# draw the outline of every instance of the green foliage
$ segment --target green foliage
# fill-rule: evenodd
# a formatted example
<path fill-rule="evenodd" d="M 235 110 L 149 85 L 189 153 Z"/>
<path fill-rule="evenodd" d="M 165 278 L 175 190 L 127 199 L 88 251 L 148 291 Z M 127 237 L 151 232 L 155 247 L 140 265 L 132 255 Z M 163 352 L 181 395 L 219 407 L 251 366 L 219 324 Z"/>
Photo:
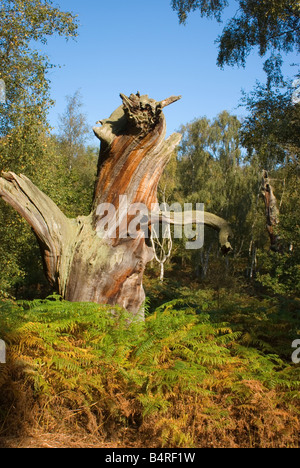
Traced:
<path fill-rule="evenodd" d="M 136 446 L 201 447 L 275 447 L 298 446 L 299 422 L 300 383 L 297 366 L 285 361 L 284 353 L 280 356 L 284 341 L 293 337 L 283 334 L 293 323 L 294 306 L 290 305 L 290 315 L 279 305 L 272 308 L 270 301 L 245 303 L 248 298 L 236 297 L 229 303 L 225 301 L 222 309 L 214 309 L 215 302 L 210 292 L 194 293 L 186 288 L 181 299 L 164 304 L 146 319 L 146 323 L 130 322 L 128 314 L 120 309 L 94 304 L 67 303 L 56 296 L 44 300 L 14 303 L 6 301 L 0 305 L 0 334 L 7 344 L 8 360 L 7 365 L 0 365 L 0 412 L 2 432 L 8 430 L 12 418 L 17 418 L 22 393 L 27 392 L 31 415 L 35 415 L 35 423 L 47 431 L 74 430 L 79 427 L 105 438 L 124 437 L 128 430 L 136 432 Z"/>
<path fill-rule="evenodd" d="M 255 279 L 258 289 L 262 286 L 269 292 L 291 296 L 297 293 L 299 286 L 299 201 L 298 132 L 298 105 L 291 102 L 291 89 L 284 96 L 277 90 L 282 99 L 273 100 L 274 92 L 273 87 L 259 86 L 247 102 L 252 113 L 241 123 L 237 118 L 224 111 L 212 121 L 205 117 L 197 119 L 181 127 L 182 137 L 177 156 L 177 165 L 173 159 L 169 172 L 177 183 L 175 187 L 170 184 L 168 203 L 204 203 L 205 211 L 213 212 L 230 222 L 234 233 L 233 252 L 226 258 L 220 256 L 217 234 L 206 227 L 204 234 L 204 247 L 196 252 L 185 250 L 185 238 L 173 242 L 172 255 L 166 268 L 166 277 L 170 279 L 176 275 L 175 271 L 179 268 L 185 271 L 180 274 L 183 280 L 187 275 L 192 281 L 197 278 L 200 288 L 207 284 L 216 289 L 241 285 L 248 276 L 248 285 Z M 279 218 L 278 233 L 283 252 L 272 255 L 266 227 L 266 216 L 264 204 L 261 194 L 261 172 L 262 168 L 271 168 L 270 178 L 278 202 Z M 158 193 L 163 194 L 163 184 Z M 167 174 L 164 183 L 169 180 Z"/>
<path fill-rule="evenodd" d="M 1 2 L 0 21 L 0 54 L 1 68 L 0 77 L 5 83 L 5 102 L 0 104 L 0 171 L 13 171 L 17 173 L 24 173 L 28 177 L 50 196 L 55 193 L 56 198 L 63 197 L 63 186 L 58 184 L 61 180 L 62 164 L 49 133 L 49 126 L 47 122 L 47 112 L 53 102 L 50 98 L 48 72 L 53 67 L 46 56 L 37 51 L 38 43 L 47 43 L 47 38 L 56 34 L 68 39 L 77 36 L 77 21 L 73 14 L 62 11 L 47 0 L 5 0 Z M 35 238 L 30 229 L 12 209 L 8 208 L 1 200 L 0 217 L 0 237 L 1 241 L 0 254 L 0 294 L 8 294 L 19 295 L 26 284 L 26 296 L 31 297 L 30 285 L 35 284 L 35 289 L 44 287 L 44 282 L 39 251 Z"/>
<path fill-rule="evenodd" d="M 217 0 L 212 2 L 205 0 L 172 0 L 172 6 L 174 10 L 178 12 L 180 23 L 185 23 L 188 15 L 191 11 L 195 11 L 199 9 L 202 17 L 206 16 L 210 17 L 214 16 L 220 22 L 222 12 L 225 7 L 229 5 L 227 0 Z"/>
<path fill-rule="evenodd" d="M 86 122 L 86 116 L 81 112 L 82 103 L 79 91 L 78 91 L 72 96 L 67 96 L 66 99 L 67 103 L 65 112 L 59 116 L 59 142 L 68 162 L 70 171 L 74 162 L 78 157 L 82 151 L 89 132 L 89 128 Z"/>
<path fill-rule="evenodd" d="M 222 111 L 212 122 L 204 117 L 193 121 L 180 128 L 183 136 L 178 153 L 177 171 L 179 183 L 172 196 L 174 201 L 194 203 L 204 203 L 205 211 L 215 213 L 230 222 L 234 232 L 233 253 L 226 261 L 219 257 L 218 235 L 210 229 L 205 229 L 204 237 L 205 241 L 204 248 L 196 252 L 186 251 L 183 242 L 174 242 L 174 256 L 180 257 L 193 265 L 195 274 L 201 279 L 206 279 L 212 270 L 212 258 L 217 259 L 219 263 L 213 270 L 220 271 L 224 279 L 224 268 L 226 272 L 231 265 L 234 270 L 240 262 L 239 270 L 246 269 L 250 242 L 256 234 L 259 240 L 264 236 L 264 215 L 263 208 L 259 214 L 258 197 L 260 188 L 259 171 L 254 161 L 251 165 L 244 162 L 245 152 L 240 141 L 240 122 L 236 116 L 230 114 L 226 111 Z"/>
<path fill-rule="evenodd" d="M 269 2 L 262 2 L 258 0 L 239 0 L 239 14 L 230 20 L 223 30 L 222 35 L 219 41 L 220 49 L 218 60 L 218 65 L 230 64 L 228 65 L 239 64 L 244 65 L 247 57 L 252 49 L 258 45 L 260 56 L 264 56 L 267 51 L 277 51 L 290 52 L 295 49 L 296 51 L 300 51 L 300 39 L 299 35 L 300 15 L 299 2 L 296 0 L 273 0 Z"/>
<path fill-rule="evenodd" d="M 219 45 L 218 65 L 245 65 L 247 57 L 257 47 L 259 55 L 266 58 L 263 68 L 267 76 L 266 84 L 257 83 L 255 89 L 248 95 L 244 95 L 241 103 L 246 107 L 248 114 L 241 124 L 235 117 L 223 112 L 212 122 L 205 118 L 198 119 L 182 127 L 183 138 L 179 153 L 178 173 L 180 182 L 179 189 L 173 196 L 181 201 L 204 202 L 206 210 L 211 211 L 231 222 L 234 233 L 234 255 L 225 262 L 214 260 L 218 257 L 217 240 L 209 231 L 205 232 L 205 244 L 203 249 L 195 254 L 186 253 L 179 242 L 173 252 L 181 258 L 183 267 L 193 264 L 196 275 L 203 280 L 208 279 L 213 271 L 217 273 L 210 278 L 218 289 L 223 279 L 242 278 L 242 274 L 257 279 L 256 285 L 264 286 L 266 291 L 291 296 L 298 293 L 299 285 L 299 133 L 299 103 L 293 98 L 294 88 L 290 80 L 285 80 L 281 71 L 283 63 L 282 52 L 299 51 L 300 44 L 299 33 L 300 10 L 298 1 L 274 0 L 267 2 L 256 0 L 239 0 L 235 15 L 229 19 L 217 41 Z M 266 221 L 260 193 L 260 170 L 272 171 L 271 178 L 280 213 L 280 220 L 277 233 L 281 240 L 284 254 L 268 255 L 269 243 L 266 233 Z M 212 17 L 220 21 L 230 3 L 225 1 L 209 2 L 205 0 L 172 0 L 172 7 L 177 12 L 181 23 L 185 23 L 189 14 L 197 9 L 203 17 Z"/>
<path fill-rule="evenodd" d="M 300 51 L 300 38 L 299 34 L 300 24 L 300 9 L 298 0 L 274 0 L 270 1 L 250 0 L 239 0 L 237 11 L 231 19 L 226 24 L 218 41 L 219 46 L 218 65 L 222 67 L 226 64 L 231 65 L 245 65 L 246 60 L 253 48 L 258 47 L 260 56 L 264 56 L 269 51 L 290 52 L 293 50 Z M 185 23 L 188 15 L 192 11 L 199 10 L 202 17 L 214 17 L 219 21 L 221 20 L 223 11 L 231 4 L 225 0 L 210 1 L 204 0 L 172 0 L 173 9 L 178 12 L 179 19 L 181 23 Z"/>
<path fill-rule="evenodd" d="M 300 267 L 299 262 L 295 262 L 295 258 L 292 252 L 278 255 L 272 252 L 267 253 L 263 252 L 259 254 L 259 260 L 262 266 L 257 275 L 257 280 L 270 291 L 276 294 L 279 294 L 285 296 L 291 296 L 299 291 L 300 287 Z"/>
<path fill-rule="evenodd" d="M 70 217 L 74 217 L 90 214 L 91 208 L 96 174 L 99 149 L 91 146 L 87 146 L 89 131 L 86 116 L 80 111 L 83 106 L 79 90 L 72 96 L 66 96 L 67 105 L 64 112 L 60 117 L 59 135 L 56 138 L 56 151 L 59 155 L 64 167 L 61 183 L 63 182 L 63 193 L 64 201 L 62 209 L 65 214 Z"/>
<path fill-rule="evenodd" d="M 268 77 L 266 86 L 259 85 L 245 101 L 250 115 L 242 122 L 225 111 L 212 120 L 200 118 L 182 127 L 183 139 L 176 159 L 175 153 L 158 185 L 160 202 L 204 202 L 205 209 L 228 219 L 235 233 L 233 255 L 225 259 L 219 255 L 217 235 L 206 230 L 204 249 L 195 253 L 184 249 L 184 239 L 174 242 L 172 260 L 166 269 L 168 277 L 162 285 L 149 276 L 144 280 L 150 299 L 146 307 L 146 323 L 132 323 L 130 315 L 117 307 L 88 304 L 71 304 L 54 295 L 46 300 L 15 302 L 7 300 L 8 295 L 28 298 L 45 296 L 48 290 L 44 282 L 38 245 L 28 226 L 8 207 L 2 203 L 0 213 L 0 296 L 6 300 L 0 303 L 0 338 L 7 342 L 8 363 L 0 366 L 0 434 L 17 433 L 25 422 L 48 431 L 83 430 L 111 440 L 113 433 L 128 443 L 128 431 L 135 434 L 136 446 L 212 447 L 299 447 L 299 366 L 291 364 L 291 343 L 300 335 L 298 293 L 300 285 L 299 224 L 299 105 L 291 101 L 292 88 L 281 77 L 281 57 L 274 52 L 299 49 L 299 2 L 240 0 L 240 11 L 224 28 L 220 41 L 219 64 L 244 64 L 249 51 L 258 44 L 261 56 L 273 50 L 264 67 Z M 62 12 L 47 0 L 4 0 L 0 15 L 0 37 L 1 77 L 6 83 L 6 104 L 0 104 L 0 169 L 24 173 L 70 217 L 89 214 L 96 171 L 97 157 L 95 148 L 86 146 L 87 128 L 79 93 L 67 98 L 67 109 L 61 117 L 60 135 L 50 135 L 47 122 L 47 111 L 50 105 L 48 72 L 53 65 L 32 47 L 55 33 L 67 38 L 76 36 L 77 22 L 73 14 Z M 269 253 L 264 210 L 259 198 L 261 168 L 271 169 L 280 210 L 279 235 L 284 253 Z M 201 15 L 219 19 L 228 2 L 174 0 L 173 5 L 184 23 L 189 12 L 200 8 Z M 272 298 L 242 293 L 251 283 L 243 277 L 251 269 L 256 294 L 263 291 L 272 294 Z"/>
<path fill-rule="evenodd" d="M 241 130 L 241 138 L 243 145 L 247 148 L 250 159 L 256 158 L 261 169 L 272 170 L 289 162 L 295 164 L 299 161 L 300 145 L 299 138 L 300 130 L 299 126 L 300 104 L 293 103 L 292 96 L 293 89 L 290 83 L 281 82 L 280 86 L 263 85 L 258 83 L 253 91 L 248 95 L 244 95 L 243 102 L 248 111 L 248 116 L 244 119 Z"/>
<path fill-rule="evenodd" d="M 280 208 L 279 224 L 277 230 L 280 240 L 281 252 L 276 253 L 263 249 L 259 249 L 257 259 L 258 265 L 256 280 L 264 286 L 269 293 L 278 294 L 288 297 L 297 296 L 300 285 L 300 233 L 298 221 L 300 216 L 299 195 L 299 171 L 295 162 L 290 162 L 273 172 L 275 192 L 278 198 L 278 205 Z"/>
<path fill-rule="evenodd" d="M 48 37 L 57 34 L 67 38 L 76 36 L 77 22 L 74 16 L 70 13 L 66 13 L 53 6 L 51 1 L 43 0 L 4 0 L 1 5 L 0 18 L 0 46 L 1 68 L 0 78 L 4 80 L 6 88 L 6 103 L 0 107 L 0 136 L 6 136 L 9 131 L 18 127 L 30 129 L 33 124 L 46 125 L 46 114 L 49 104 L 49 82 L 47 78 L 47 71 L 53 66 L 48 63 L 48 58 L 33 48 L 34 44 L 38 42 L 46 43 Z"/>

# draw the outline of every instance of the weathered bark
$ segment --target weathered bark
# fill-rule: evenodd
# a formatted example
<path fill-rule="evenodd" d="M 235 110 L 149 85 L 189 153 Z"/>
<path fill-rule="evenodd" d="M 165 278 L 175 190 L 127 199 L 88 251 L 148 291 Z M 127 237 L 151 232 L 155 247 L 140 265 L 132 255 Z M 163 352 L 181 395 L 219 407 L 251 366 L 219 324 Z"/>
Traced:
<path fill-rule="evenodd" d="M 280 243 L 280 239 L 276 230 L 279 223 L 279 211 L 277 205 L 277 200 L 274 194 L 272 186 L 269 177 L 268 172 L 264 170 L 262 174 L 262 180 L 261 189 L 262 195 L 264 199 L 265 204 L 266 220 L 266 225 L 268 233 L 270 240 L 270 246 L 271 250 L 275 251 L 279 251 L 281 248 Z"/>
<path fill-rule="evenodd" d="M 127 97 L 121 94 L 123 104 L 107 119 L 100 122 L 102 127 L 94 127 L 94 132 L 101 142 L 97 176 L 92 213 L 88 216 L 69 220 L 53 202 L 28 179 L 23 175 L 18 176 L 13 173 L 4 173 L 0 179 L 0 196 L 23 216 L 31 226 L 38 240 L 43 258 L 46 276 L 50 282 L 66 300 L 102 303 L 121 306 L 135 315 L 143 315 L 141 309 L 145 296 L 142 284 L 143 275 L 146 264 L 153 259 L 153 250 L 150 243 L 145 240 L 144 232 L 141 225 L 135 236 L 131 236 L 130 223 L 136 217 L 136 213 L 127 212 L 127 208 L 136 203 L 142 203 L 150 211 L 153 204 L 157 204 L 157 187 L 163 171 L 174 149 L 181 139 L 181 135 L 175 133 L 165 140 L 166 126 L 162 109 L 180 98 L 172 97 L 160 102 L 138 94 Z M 224 254 L 230 250 L 229 238 L 232 234 L 227 222 L 210 213 L 205 213 L 204 223 L 219 231 L 220 244 Z M 115 233 L 105 228 L 112 225 L 113 215 L 103 209 L 104 204 L 112 204 L 116 211 Z M 156 221 L 174 224 L 180 222 L 176 218 L 176 213 L 166 218 L 164 213 L 157 213 Z M 195 212 L 190 212 L 184 223 L 190 224 L 195 223 Z M 153 218 L 146 218 L 146 228 L 150 230 Z"/>
<path fill-rule="evenodd" d="M 2 174 L 0 181 L 0 196 L 20 214 L 28 222 L 36 236 L 40 246 L 43 258 L 44 268 L 48 281 L 55 286 L 63 293 L 66 288 L 66 280 L 68 276 L 70 258 L 72 255 L 72 247 L 77 235 L 77 227 L 75 221 L 67 218 L 60 210 L 55 203 L 35 186 L 28 178 L 23 175 L 18 176 L 11 172 Z"/>
<path fill-rule="evenodd" d="M 230 239 L 233 238 L 233 232 L 228 222 L 221 218 L 211 213 L 204 212 L 204 225 L 209 227 L 213 229 L 219 233 L 219 242 L 221 250 L 224 255 L 232 250 Z M 152 213 L 151 222 L 158 222 L 169 223 L 172 225 L 193 224 L 197 224 L 197 211 L 186 211 L 183 219 L 181 213 L 166 213 L 162 212 L 156 215 Z"/>

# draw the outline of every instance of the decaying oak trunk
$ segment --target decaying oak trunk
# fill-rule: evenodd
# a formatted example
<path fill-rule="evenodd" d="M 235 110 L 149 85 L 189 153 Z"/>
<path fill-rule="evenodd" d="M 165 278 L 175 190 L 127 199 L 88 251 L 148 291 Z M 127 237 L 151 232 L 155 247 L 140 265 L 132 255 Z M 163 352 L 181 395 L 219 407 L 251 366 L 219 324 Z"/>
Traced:
<path fill-rule="evenodd" d="M 141 203 L 151 210 L 153 204 L 157 203 L 157 187 L 163 171 L 174 149 L 181 139 L 181 134 L 174 134 L 165 140 L 166 126 L 162 109 L 180 98 L 175 96 L 159 102 L 138 94 L 128 97 L 120 94 L 123 103 L 108 119 L 100 121 L 101 125 L 92 129 L 101 142 L 97 177 L 92 211 L 89 216 L 69 220 L 53 202 L 43 193 L 25 176 L 12 173 L 3 173 L 0 182 L 0 196 L 23 216 L 33 229 L 40 246 L 46 275 L 49 281 L 67 301 L 94 302 L 121 306 L 135 315 L 143 315 L 141 308 L 145 298 L 142 282 L 145 265 L 154 258 L 151 244 L 145 239 L 144 230 L 140 227 L 134 237 L 130 233 L 130 224 L 135 215 L 127 211 L 127 207 L 135 203 Z M 230 250 L 229 237 L 233 233 L 225 220 L 205 212 L 204 223 L 219 231 L 220 244 L 224 252 Z M 115 233 L 110 232 L 107 226 L 111 226 L 110 212 L 106 207 L 113 206 L 116 211 Z M 177 224 L 175 215 L 165 218 L 165 214 L 157 213 L 156 221 Z M 185 223 L 195 223 L 195 217 L 192 211 Z M 151 230 L 151 221 L 146 221 L 147 229 Z"/>

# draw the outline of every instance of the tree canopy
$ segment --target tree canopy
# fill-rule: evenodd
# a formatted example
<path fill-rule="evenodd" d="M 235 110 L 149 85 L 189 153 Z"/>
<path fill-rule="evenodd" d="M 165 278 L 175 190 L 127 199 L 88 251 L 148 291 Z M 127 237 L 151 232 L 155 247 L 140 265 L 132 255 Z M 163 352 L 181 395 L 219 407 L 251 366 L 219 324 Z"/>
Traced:
<path fill-rule="evenodd" d="M 58 35 L 67 40 L 76 37 L 78 25 L 77 19 L 72 13 L 62 11 L 48 0 L 2 0 L 0 11 L 0 79 L 5 93 L 1 93 L 0 112 L 0 171 L 12 171 L 25 173 L 62 203 L 66 197 L 58 187 L 64 162 L 55 146 L 55 141 L 49 136 L 49 124 L 47 120 L 47 112 L 53 103 L 50 93 L 50 85 L 48 73 L 54 65 L 49 63 L 48 57 L 36 49 L 42 44 L 46 44 L 49 36 Z M 9 290 L 13 285 L 16 290 L 26 281 L 36 283 L 40 281 L 41 266 L 38 262 L 39 251 L 35 246 L 35 240 L 29 228 L 5 205 L 1 203 L 0 218 L 0 269 L 6 273 L 0 277 L 0 290 Z"/>
<path fill-rule="evenodd" d="M 57 34 L 65 38 L 76 37 L 78 24 L 75 16 L 68 12 L 63 12 L 54 6 L 50 0 L 2 0 L 0 14 L 0 60 L 1 64 L 0 79 L 4 80 L 6 91 L 6 103 L 0 107 L 0 136 L 6 135 L 10 129 L 26 123 L 30 125 L 36 121 L 46 124 L 46 112 L 52 102 L 49 93 L 49 82 L 47 78 L 47 72 L 54 66 L 49 63 L 47 56 L 37 51 L 34 47 L 35 43 L 47 44 L 47 37 Z"/>
<path fill-rule="evenodd" d="M 288 83 L 284 83 L 280 86 L 274 88 L 258 83 L 249 95 L 244 95 L 243 101 L 248 112 L 243 122 L 241 132 L 241 139 L 244 145 L 248 150 L 248 155 L 251 159 L 254 155 L 258 160 L 261 168 L 269 170 L 274 169 L 279 165 L 284 165 L 288 162 L 299 164 L 300 146 L 300 142 L 299 138 L 300 132 L 300 121 L 299 117 L 300 107 L 300 103 L 294 103 L 292 95 L 293 89 Z"/>
<path fill-rule="evenodd" d="M 247 57 L 254 47 L 258 47 L 260 56 L 265 56 L 267 52 L 290 52 L 294 50 L 297 52 L 300 50 L 300 8 L 298 0 L 270 0 L 266 1 L 256 0 L 239 0 L 237 10 L 233 17 L 226 23 L 221 35 L 217 40 L 219 47 L 219 52 L 217 62 L 220 67 L 227 65 L 245 65 Z M 193 11 L 199 10 L 202 17 L 213 17 L 220 21 L 226 7 L 231 6 L 231 2 L 224 0 L 172 0 L 172 8 L 177 11 L 180 23 L 186 23 L 188 15 Z"/>

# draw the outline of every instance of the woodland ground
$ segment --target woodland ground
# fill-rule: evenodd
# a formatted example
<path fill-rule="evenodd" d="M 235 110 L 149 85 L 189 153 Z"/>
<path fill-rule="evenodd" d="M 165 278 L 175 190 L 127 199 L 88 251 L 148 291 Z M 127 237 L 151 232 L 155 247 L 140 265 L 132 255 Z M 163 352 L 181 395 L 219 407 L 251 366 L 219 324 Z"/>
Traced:
<path fill-rule="evenodd" d="M 299 447 L 300 421 L 300 380 L 299 365 L 291 363 L 291 343 L 299 334 L 299 321 L 300 301 L 296 298 L 269 297 L 261 293 L 258 297 L 248 291 L 213 290 L 182 286 L 173 280 L 168 280 L 162 285 L 156 280 L 144 278 L 150 301 L 146 306 L 146 323 L 128 325 L 128 316 L 120 310 L 113 319 L 107 313 L 107 307 L 91 304 L 70 304 L 54 296 L 46 300 L 20 301 L 3 300 L 0 304 L 0 329 L 8 348 L 7 365 L 0 365 L 0 448 L 79 448 L 158 447 L 285 448 Z"/>

